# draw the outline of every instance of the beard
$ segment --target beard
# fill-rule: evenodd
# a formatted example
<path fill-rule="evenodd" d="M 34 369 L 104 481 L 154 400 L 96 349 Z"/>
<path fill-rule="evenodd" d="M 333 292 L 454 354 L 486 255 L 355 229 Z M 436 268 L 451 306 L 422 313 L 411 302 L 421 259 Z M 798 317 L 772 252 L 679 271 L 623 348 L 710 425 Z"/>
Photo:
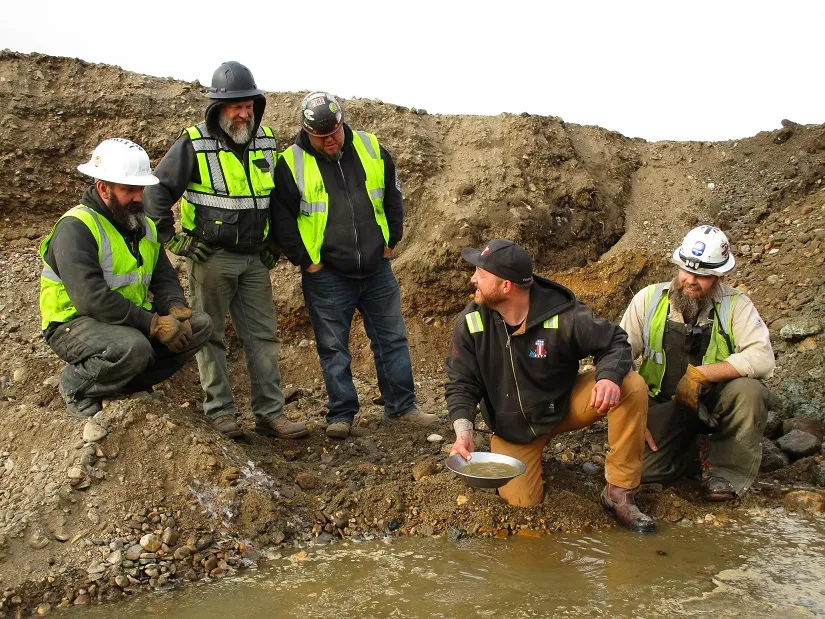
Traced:
<path fill-rule="evenodd" d="M 708 300 L 712 298 L 718 289 L 720 280 L 717 278 L 708 290 L 697 294 L 685 294 L 684 287 L 680 282 L 677 274 L 671 282 L 669 298 L 671 305 L 682 314 L 686 324 L 693 324 L 696 320 L 700 312 Z"/>
<path fill-rule="evenodd" d="M 113 218 L 117 224 L 131 231 L 143 230 L 145 226 L 145 219 L 144 210 L 142 202 L 132 202 L 128 204 L 121 203 L 113 193 L 108 200 L 107 205 L 112 214 Z"/>
<path fill-rule="evenodd" d="M 495 310 L 504 300 L 504 295 L 498 290 L 489 291 L 487 294 L 483 293 L 480 289 L 476 288 L 473 299 L 475 303 Z"/>
<path fill-rule="evenodd" d="M 224 113 L 219 114 L 219 125 L 223 131 L 227 134 L 232 141 L 237 144 L 245 144 L 251 140 L 254 124 L 254 119 L 245 120 L 238 120 L 234 121 L 228 118 Z"/>

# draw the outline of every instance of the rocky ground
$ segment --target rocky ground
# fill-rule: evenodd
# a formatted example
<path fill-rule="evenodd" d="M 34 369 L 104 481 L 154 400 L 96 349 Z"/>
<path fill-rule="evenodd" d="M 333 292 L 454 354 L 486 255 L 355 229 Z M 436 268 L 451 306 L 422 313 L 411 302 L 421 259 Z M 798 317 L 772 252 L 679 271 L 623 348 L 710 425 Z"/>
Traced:
<path fill-rule="evenodd" d="M 542 535 L 556 531 L 613 526 L 596 501 L 603 482 L 606 433 L 603 423 L 557 439 L 545 453 L 547 499 L 533 510 L 508 507 L 491 492 L 469 489 L 443 469 L 451 433 L 445 413 L 441 364 L 455 315 L 468 299 L 470 270 L 459 258 L 461 248 L 501 236 L 519 241 L 533 254 L 537 271 L 569 286 L 598 313 L 617 320 L 633 293 L 648 283 L 671 277 L 668 255 L 689 227 L 713 221 L 728 230 L 739 265 L 729 280 L 752 296 L 771 330 L 778 362 L 761 476 L 754 490 L 732 505 L 703 504 L 693 481 L 642 487 L 641 507 L 663 522 L 706 523 L 733 517 L 744 507 L 766 505 L 821 512 L 825 506 L 819 487 L 825 484 L 822 456 L 825 289 L 825 126 L 800 126 L 790 122 L 752 138 L 720 143 L 645 143 L 596 127 L 570 125 L 557 118 L 520 115 L 489 117 L 439 116 L 374 100 L 344 101 L 349 123 L 375 132 L 397 159 L 407 201 L 406 233 L 393 265 L 400 280 L 421 409 L 442 415 L 442 423 L 432 431 L 380 426 L 381 408 L 370 403 L 377 390 L 368 342 L 357 319 L 353 334 L 354 371 L 362 403 L 358 436 L 335 442 L 323 436 L 324 392 L 296 269 L 283 261 L 271 272 L 283 339 L 281 363 L 288 415 L 311 426 L 311 437 L 294 442 L 252 436 L 238 443 L 222 438 L 205 421 L 194 363 L 160 387 L 155 398 L 116 400 L 88 423 L 68 419 L 56 386 L 62 364 L 41 340 L 37 302 L 40 263 L 36 246 L 59 215 L 76 202 L 85 182 L 74 169 L 102 138 L 120 136 L 137 140 L 157 162 L 182 128 L 201 119 L 204 90 L 199 84 L 149 77 L 71 59 L 1 52 L 0 57 L 0 359 L 0 613 L 20 616 L 223 576 L 260 559 L 272 548 L 329 543 L 341 537 L 396 535 Z M 302 93 L 270 93 L 266 118 L 285 145 L 296 130 L 295 112 Z M 235 393 L 247 427 L 252 427 L 242 350 L 229 327 L 229 353 Z"/>

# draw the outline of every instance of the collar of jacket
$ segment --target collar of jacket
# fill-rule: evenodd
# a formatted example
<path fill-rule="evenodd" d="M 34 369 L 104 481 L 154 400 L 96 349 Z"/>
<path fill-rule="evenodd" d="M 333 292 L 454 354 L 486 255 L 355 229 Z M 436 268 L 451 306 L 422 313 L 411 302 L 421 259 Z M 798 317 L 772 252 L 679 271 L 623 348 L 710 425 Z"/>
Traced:
<path fill-rule="evenodd" d="M 575 301 L 575 296 L 569 289 L 562 285 L 549 279 L 533 274 L 533 284 L 530 290 L 530 306 L 523 330 L 518 331 L 519 336 L 554 316 L 560 314 L 574 305 Z M 503 319 L 499 313 L 493 310 L 488 310 L 494 319 L 503 323 Z"/>

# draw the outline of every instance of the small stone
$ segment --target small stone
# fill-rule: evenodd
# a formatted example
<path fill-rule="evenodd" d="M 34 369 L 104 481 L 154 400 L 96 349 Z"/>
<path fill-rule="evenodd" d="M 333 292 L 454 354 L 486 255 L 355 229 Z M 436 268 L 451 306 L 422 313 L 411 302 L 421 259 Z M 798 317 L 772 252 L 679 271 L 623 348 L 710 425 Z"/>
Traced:
<path fill-rule="evenodd" d="M 314 476 L 310 474 L 303 473 L 298 475 L 297 475 L 295 480 L 298 485 L 301 489 L 306 490 L 315 488 L 317 484 L 317 480 Z"/>
<path fill-rule="evenodd" d="M 174 546 L 177 542 L 180 536 L 180 534 L 174 529 L 168 526 L 163 532 L 162 539 L 162 543 L 168 546 Z"/>
<path fill-rule="evenodd" d="M 427 442 L 434 443 L 441 442 L 444 440 L 442 436 L 434 433 L 435 434 L 430 434 L 427 438 Z"/>
<path fill-rule="evenodd" d="M 760 466 L 760 472 L 771 472 L 788 466 L 790 462 L 788 456 L 774 444 L 770 439 L 762 438 L 762 458 Z"/>
<path fill-rule="evenodd" d="M 96 575 L 101 574 L 105 570 L 105 566 L 101 564 L 101 563 L 97 561 L 93 561 L 90 565 L 86 570 L 89 575 Z"/>
<path fill-rule="evenodd" d="M 794 491 L 785 495 L 783 503 L 786 509 L 790 510 L 799 511 L 810 513 L 822 513 L 825 509 L 825 497 L 819 493 L 808 491 Z"/>
<path fill-rule="evenodd" d="M 112 565 L 120 565 L 123 559 L 123 550 L 115 550 L 108 555 L 106 562 Z"/>
<path fill-rule="evenodd" d="M 795 418 L 787 419 L 782 421 L 782 433 L 787 434 L 794 429 L 798 429 L 808 433 L 816 437 L 821 443 L 823 439 L 823 433 L 822 428 L 818 420 L 810 417 L 793 417 Z"/>
<path fill-rule="evenodd" d="M 14 382 L 22 382 L 26 378 L 27 374 L 25 368 L 19 368 L 14 370 L 12 377 Z"/>
<path fill-rule="evenodd" d="M 585 462 L 582 466 L 582 470 L 589 475 L 596 475 L 602 470 L 599 466 L 591 462 Z"/>
<path fill-rule="evenodd" d="M 83 606 L 90 604 L 90 595 L 87 593 L 83 593 L 76 596 L 73 603 L 74 605 Z"/>
<path fill-rule="evenodd" d="M 201 551 L 211 547 L 214 542 L 213 536 L 207 534 L 207 535 L 200 536 L 196 542 L 196 550 Z"/>
<path fill-rule="evenodd" d="M 780 329 L 779 336 L 788 341 L 794 341 L 801 340 L 809 336 L 815 335 L 821 332 L 822 328 L 818 321 L 811 319 L 810 320 L 800 319 L 786 324 Z"/>
<path fill-rule="evenodd" d="M 38 605 L 36 609 L 36 614 L 39 616 L 43 616 L 48 615 L 52 608 L 52 605 L 48 603 L 43 603 Z"/>
<path fill-rule="evenodd" d="M 185 560 L 191 556 L 191 550 L 186 546 L 182 546 L 175 550 L 174 555 L 175 560 Z"/>
<path fill-rule="evenodd" d="M 462 505 L 466 504 L 469 500 L 467 496 L 463 495 L 458 495 L 456 501 L 457 505 L 461 506 Z"/>
<path fill-rule="evenodd" d="M 145 550 L 149 552 L 154 552 L 161 548 L 162 543 L 161 539 L 155 534 L 147 534 L 140 538 L 140 546 Z"/>
<path fill-rule="evenodd" d="M 132 561 L 137 561 L 140 557 L 141 553 L 143 553 L 143 549 L 141 545 L 137 544 L 134 544 L 127 549 L 124 554 L 124 559 Z"/>
<path fill-rule="evenodd" d="M 121 574 L 115 577 L 115 582 L 118 587 L 123 588 L 127 587 L 129 583 L 128 578 Z"/>
<path fill-rule="evenodd" d="M 83 431 L 83 440 L 87 442 L 98 442 L 106 436 L 108 432 L 99 425 L 99 424 L 92 420 L 86 422 Z"/>
<path fill-rule="evenodd" d="M 298 345 L 299 347 L 304 348 L 308 347 L 310 344 L 309 340 L 305 338 L 304 338 L 302 339 L 301 339 Z"/>
<path fill-rule="evenodd" d="M 792 429 L 791 431 L 778 439 L 777 444 L 782 451 L 789 455 L 792 459 L 796 459 L 812 455 L 818 451 L 821 443 L 816 437 L 804 431 L 797 429 Z"/>
<path fill-rule="evenodd" d="M 459 528 L 455 527 L 450 527 L 447 533 L 447 541 L 453 543 L 458 541 L 462 536 L 462 532 Z"/>
<path fill-rule="evenodd" d="M 50 540 L 45 534 L 43 530 L 37 528 L 27 540 L 27 544 L 32 548 L 38 550 L 44 548 L 48 545 Z"/>
<path fill-rule="evenodd" d="M 308 558 L 308 553 L 305 551 L 300 551 L 290 556 L 290 560 L 294 562 L 297 562 L 305 560 Z"/>
<path fill-rule="evenodd" d="M 432 462 L 424 462 L 416 464 L 412 468 L 412 475 L 415 481 L 418 481 L 437 472 L 437 466 Z"/>
<path fill-rule="evenodd" d="M 82 468 L 77 466 L 73 466 L 68 469 L 67 474 L 68 478 L 74 480 L 80 480 L 84 478 L 84 473 Z"/>
<path fill-rule="evenodd" d="M 99 513 L 94 509 L 90 509 L 87 513 L 87 518 L 91 523 L 96 525 L 100 523 L 101 519 Z"/>

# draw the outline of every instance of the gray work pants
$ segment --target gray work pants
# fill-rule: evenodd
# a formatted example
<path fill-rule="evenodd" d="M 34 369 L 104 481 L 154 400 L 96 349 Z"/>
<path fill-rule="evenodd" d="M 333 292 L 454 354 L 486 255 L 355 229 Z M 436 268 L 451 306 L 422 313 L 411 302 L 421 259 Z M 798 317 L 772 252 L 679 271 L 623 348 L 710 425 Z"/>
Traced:
<path fill-rule="evenodd" d="M 202 312 L 194 311 L 190 323 L 193 334 L 187 349 L 175 354 L 156 340 L 147 338 L 145 334 L 133 327 L 104 323 L 86 316 L 81 316 L 58 327 L 50 336 L 47 343 L 58 356 L 69 364 L 62 371 L 60 383 L 61 391 L 73 400 L 88 398 L 98 400 L 126 393 L 151 390 L 153 386 L 167 379 L 184 366 L 206 342 L 212 330 L 212 324 L 208 316 Z"/>
<path fill-rule="evenodd" d="M 250 383 L 252 412 L 260 420 L 272 419 L 282 413 L 284 398 L 280 386 L 281 379 L 278 361 L 280 341 L 277 335 L 277 323 L 268 268 L 262 263 L 258 253 L 249 254 L 235 253 L 218 249 L 204 262 L 197 262 L 187 259 L 190 301 L 192 307 L 204 311 L 212 320 L 214 327 L 208 342 L 196 355 L 201 382 L 205 393 L 204 410 L 207 416 L 214 419 L 225 413 L 236 414 L 226 357 L 225 334 L 225 318 L 228 311 L 237 335 L 243 346 Z"/>
<path fill-rule="evenodd" d="M 646 444 L 643 462 L 642 479 L 644 483 L 669 481 L 687 475 L 710 475 L 722 477 L 731 483 L 738 495 L 743 494 L 755 479 L 760 466 L 762 453 L 761 440 L 767 419 L 767 390 L 759 380 L 742 377 L 723 383 L 716 384 L 703 399 L 710 413 L 719 420 L 719 427 L 713 430 L 701 423 L 694 414 L 683 408 L 674 406 L 672 401 L 659 402 L 650 398 L 648 413 L 648 427 L 659 451 L 653 452 Z M 699 436 L 707 433 L 707 453 L 703 459 L 699 452 Z"/>

